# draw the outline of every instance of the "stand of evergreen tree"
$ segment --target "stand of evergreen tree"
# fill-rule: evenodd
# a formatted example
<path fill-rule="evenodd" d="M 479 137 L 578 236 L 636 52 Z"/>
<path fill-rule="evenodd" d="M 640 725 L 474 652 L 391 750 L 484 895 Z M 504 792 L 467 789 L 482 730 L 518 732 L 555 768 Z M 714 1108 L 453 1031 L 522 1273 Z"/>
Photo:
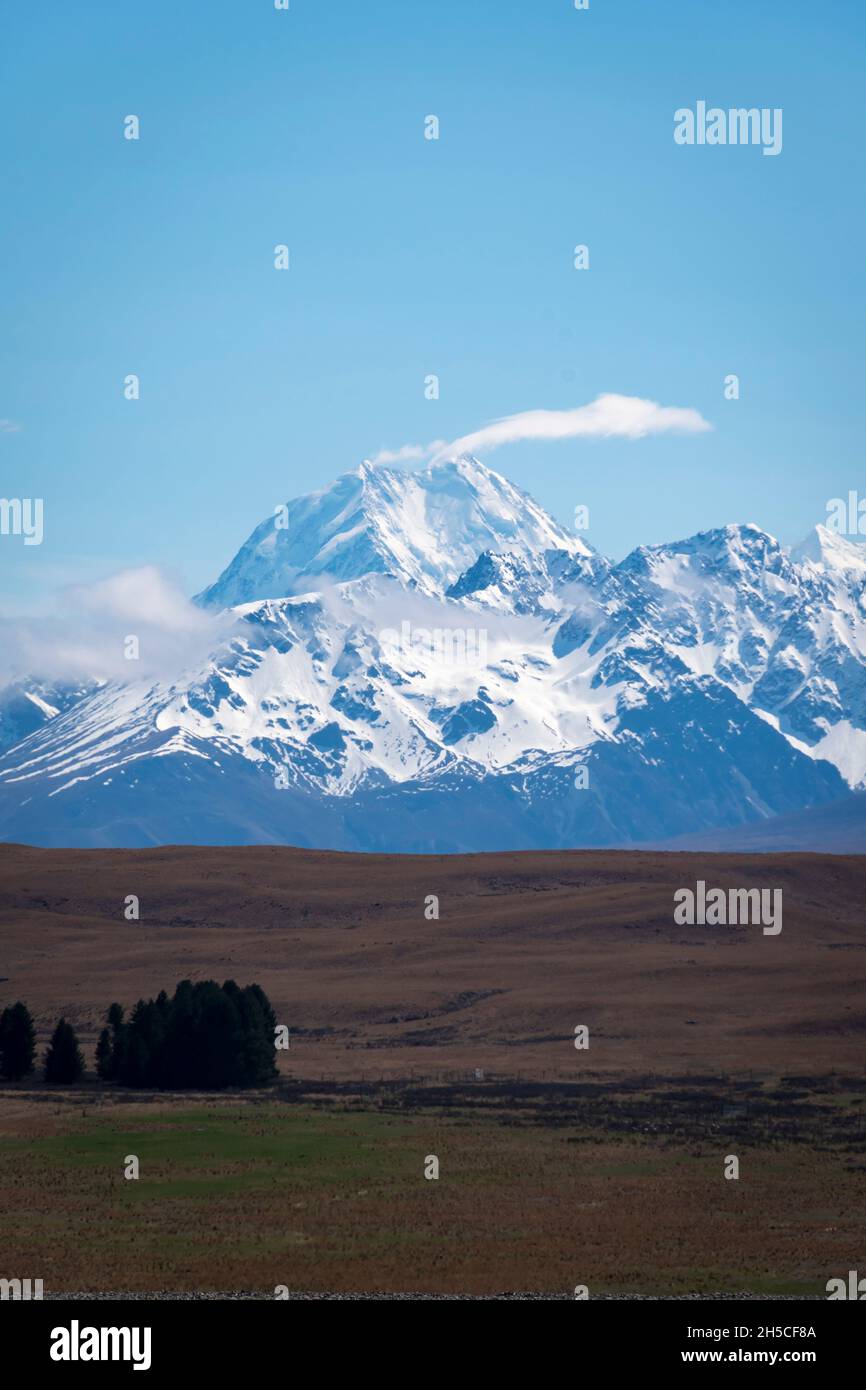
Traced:
<path fill-rule="evenodd" d="M 56 1027 L 46 1054 L 44 1073 L 45 1081 L 54 1084 L 72 1084 L 80 1079 L 84 1071 L 84 1063 L 74 1028 L 62 1017 Z"/>
<path fill-rule="evenodd" d="M 213 980 L 193 983 L 188 980 L 179 983 L 171 1000 L 163 990 L 155 999 L 138 1001 L 126 1022 L 120 1004 L 112 1005 L 97 1045 L 97 1072 L 103 1079 L 116 1081 L 125 1086 L 152 1089 L 217 1089 L 260 1086 L 271 1082 L 277 1074 L 274 1043 L 276 1018 L 265 992 L 255 983 L 242 989 L 232 980 L 220 986 Z"/>
<path fill-rule="evenodd" d="M 0 1076 L 6 1080 L 17 1081 L 33 1072 L 35 1063 L 36 1039 L 32 1017 L 24 1004 L 20 1001 L 5 1009 L 0 1017 Z"/>

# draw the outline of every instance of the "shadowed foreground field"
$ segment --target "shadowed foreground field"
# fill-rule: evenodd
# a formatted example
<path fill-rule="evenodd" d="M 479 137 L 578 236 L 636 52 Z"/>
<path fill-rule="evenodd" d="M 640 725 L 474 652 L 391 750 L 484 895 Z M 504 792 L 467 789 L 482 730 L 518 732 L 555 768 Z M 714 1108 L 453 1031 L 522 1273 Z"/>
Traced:
<path fill-rule="evenodd" d="M 724 1180 L 722 1163 L 737 1125 L 714 1103 L 701 1119 L 683 1100 L 639 1089 L 609 1097 L 596 1114 L 591 1098 L 540 1095 L 517 1111 L 490 1087 L 480 1108 L 459 1095 L 447 1109 L 407 1103 L 398 1090 L 315 1106 L 288 1095 L 284 1102 L 212 1100 L 92 1105 L 87 1094 L 40 1104 L 22 1095 L 4 1118 L 0 1143 L 0 1186 L 4 1215 L 4 1265 L 43 1276 L 47 1291 L 253 1289 L 272 1295 L 277 1284 L 308 1291 L 487 1293 L 516 1290 L 566 1294 L 581 1282 L 594 1294 L 823 1294 L 827 1278 L 861 1263 L 866 1201 L 862 1114 L 849 1114 L 865 1097 L 840 1087 L 828 1105 L 765 1095 L 767 1114 L 744 1126 L 750 1139 L 737 1139 L 742 1178 Z M 140 1160 L 140 1180 L 126 1181 L 122 1165 L 130 1153 Z M 425 1158 L 439 1157 L 440 1179 L 424 1180 Z M 693 1087 L 693 1103 L 725 1088 Z"/>
<path fill-rule="evenodd" d="M 259 1289 L 480 1294 L 517 1290 L 562 1294 L 585 1282 L 593 1293 L 823 1293 L 828 1279 L 863 1266 L 862 1232 L 866 1218 L 866 1111 L 863 900 L 866 860 L 834 857 L 561 853 L 437 858 L 334 855 L 277 848 L 48 851 L 5 845 L 0 853 L 0 1005 L 22 997 L 36 1014 L 41 1045 L 61 1012 L 78 1028 L 89 1065 L 104 1010 L 191 977 L 261 982 L 292 1035 L 273 1090 L 244 1096 L 154 1096 L 85 1084 L 63 1092 L 37 1084 L 0 1090 L 0 1213 L 4 1277 L 43 1277 L 47 1291 Z M 783 888 L 783 931 L 673 925 L 673 892 L 700 878 L 711 886 Z M 141 921 L 124 920 L 124 900 L 132 893 L 140 900 Z M 122 1177 L 130 1153 L 142 1162 L 138 1182 Z M 572 1045 L 577 1023 L 590 1028 L 589 1050 Z M 729 1153 L 740 1159 L 739 1181 L 722 1176 Z M 424 1180 L 425 1158 L 440 1160 L 439 1181 Z M 425 898 L 438 895 L 440 920 L 425 919 Z"/>

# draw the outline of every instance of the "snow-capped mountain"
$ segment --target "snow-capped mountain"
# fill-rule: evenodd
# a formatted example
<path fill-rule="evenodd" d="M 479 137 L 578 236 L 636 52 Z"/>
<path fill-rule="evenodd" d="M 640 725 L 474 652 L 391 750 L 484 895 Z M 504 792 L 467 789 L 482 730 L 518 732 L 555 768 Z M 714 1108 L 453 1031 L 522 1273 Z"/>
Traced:
<path fill-rule="evenodd" d="M 326 489 L 275 509 L 198 601 L 207 610 L 227 609 L 210 655 L 169 680 L 106 684 L 45 721 L 7 751 L 0 764 L 0 836 L 48 844 L 129 845 L 176 842 L 286 842 L 340 848 L 435 851 L 581 845 L 625 845 L 728 829 L 832 803 L 866 782 L 866 566 L 861 549 L 820 528 L 793 553 L 753 525 L 729 526 L 676 543 L 639 548 L 616 566 L 564 529 L 522 492 L 476 460 L 462 457 L 411 473 L 364 464 Z"/>
<path fill-rule="evenodd" d="M 499 475 L 473 459 L 459 458 L 413 472 L 374 466 L 366 461 L 325 489 L 294 501 L 262 521 L 215 583 L 199 596 L 199 602 L 222 609 L 258 599 L 286 597 L 370 574 L 396 575 L 406 585 L 437 595 L 485 550 L 506 550 L 530 555 L 548 548 L 563 548 L 567 553 L 589 554 L 587 546 L 566 532 L 531 499 Z"/>
<path fill-rule="evenodd" d="M 16 681 L 0 689 L 0 752 L 18 743 L 96 688 L 99 682 L 59 682 L 35 677 L 25 682 Z"/>

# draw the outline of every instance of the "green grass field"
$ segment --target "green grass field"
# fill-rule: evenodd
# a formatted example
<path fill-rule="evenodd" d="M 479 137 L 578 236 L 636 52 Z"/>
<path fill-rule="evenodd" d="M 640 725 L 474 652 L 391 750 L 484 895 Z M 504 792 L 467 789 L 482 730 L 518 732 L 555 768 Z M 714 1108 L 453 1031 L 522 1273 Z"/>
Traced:
<path fill-rule="evenodd" d="M 478 1116 L 460 1108 L 403 1114 L 375 1108 L 321 1107 L 251 1099 L 55 1104 L 20 1094 L 0 1133 L 0 1196 L 4 1273 L 44 1279 L 46 1291 L 249 1289 L 271 1296 L 277 1284 L 310 1291 L 566 1292 L 585 1282 L 592 1292 L 707 1292 L 822 1293 L 827 1279 L 862 1262 L 861 1232 L 866 1214 L 866 1176 L 843 1140 L 817 1154 L 808 1142 L 782 1141 L 741 1150 L 741 1180 L 726 1182 L 721 1173 L 728 1146 L 705 1134 L 694 1140 L 599 1132 L 585 1124 L 520 1115 Z M 424 1179 L 428 1154 L 440 1158 L 439 1180 Z M 139 1159 L 138 1180 L 123 1177 L 128 1155 Z"/>

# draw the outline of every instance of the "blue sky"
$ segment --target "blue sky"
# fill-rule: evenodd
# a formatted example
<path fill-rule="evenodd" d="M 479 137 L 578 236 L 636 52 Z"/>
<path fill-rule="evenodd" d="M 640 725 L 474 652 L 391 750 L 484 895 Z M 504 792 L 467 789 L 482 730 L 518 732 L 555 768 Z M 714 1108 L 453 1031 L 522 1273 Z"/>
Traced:
<path fill-rule="evenodd" d="M 12 610 L 74 580 L 95 580 L 130 565 L 163 564 L 192 592 L 214 577 L 252 528 L 281 501 L 319 486 L 380 449 L 466 434 L 496 417 L 533 409 L 571 409 L 609 391 L 699 410 L 715 429 L 695 436 L 511 444 L 485 458 L 568 524 L 578 503 L 590 506 L 589 540 L 610 555 L 732 521 L 755 521 L 791 544 L 825 516 L 827 498 L 866 487 L 861 439 L 864 364 L 862 86 L 866 10 L 859 0 L 731 0 L 723 6 L 652 0 L 593 0 L 584 13 L 567 0 L 368 0 L 292 0 L 288 14 L 261 0 L 33 5 L 7 5 L 0 73 L 2 163 L 0 405 L 0 495 L 45 498 L 45 542 L 37 548 L 2 538 L 3 606 Z M 677 147 L 672 138 L 674 110 L 703 99 L 716 106 L 782 107 L 784 145 L 775 159 L 752 147 Z M 290 245 L 291 270 L 273 270 L 274 244 Z M 590 246 L 590 271 L 573 270 L 574 244 Z M 138 373 L 142 399 L 124 400 L 123 378 Z M 141 140 L 123 139 L 123 117 L 140 116 Z M 741 399 L 724 400 L 726 374 L 739 374 Z M 428 113 L 442 122 L 439 142 L 422 138 Z M 440 400 L 424 400 L 427 374 L 440 376 Z"/>

